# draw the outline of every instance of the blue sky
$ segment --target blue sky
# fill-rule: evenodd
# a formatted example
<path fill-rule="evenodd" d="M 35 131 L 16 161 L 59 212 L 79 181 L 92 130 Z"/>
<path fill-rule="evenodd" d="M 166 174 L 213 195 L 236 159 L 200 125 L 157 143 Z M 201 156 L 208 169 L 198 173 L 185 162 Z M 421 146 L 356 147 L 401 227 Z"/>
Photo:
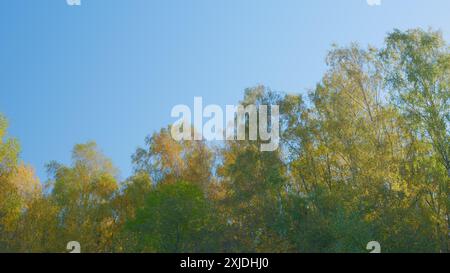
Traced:
<path fill-rule="evenodd" d="M 203 96 L 205 104 L 236 104 L 242 97 L 244 88 L 262 84 L 279 91 L 303 93 L 319 81 L 325 69 L 324 58 L 332 43 L 344 45 L 354 41 L 364 44 L 381 45 L 386 33 L 396 28 L 405 29 L 418 27 L 442 29 L 446 38 L 450 40 L 449 0 L 383 0 L 381 6 L 371 8 L 365 0 L 96 0 L 83 0 L 80 7 L 67 6 L 66 0 L 11 0 L 0 3 L 0 112 L 6 115 L 10 122 L 10 134 L 20 140 L 23 149 L 22 159 L 35 167 L 42 180 L 46 179 L 44 164 L 52 160 L 70 164 L 70 153 L 74 144 L 94 140 L 119 168 L 123 179 L 131 173 L 131 156 L 137 147 L 143 145 L 145 136 L 174 121 L 170 116 L 171 108 L 177 104 L 193 105 L 193 96 Z"/>

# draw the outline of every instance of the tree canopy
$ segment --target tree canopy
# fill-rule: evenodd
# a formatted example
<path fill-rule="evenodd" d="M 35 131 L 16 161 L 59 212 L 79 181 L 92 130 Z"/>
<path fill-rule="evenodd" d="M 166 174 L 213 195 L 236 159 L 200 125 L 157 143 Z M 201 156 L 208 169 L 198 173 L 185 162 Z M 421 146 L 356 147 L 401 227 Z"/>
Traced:
<path fill-rule="evenodd" d="M 21 161 L 19 142 L 8 135 L 6 119 L 0 115 L 0 252 L 64 252 L 69 241 L 79 241 L 83 252 L 365 252 L 368 241 L 379 241 L 384 252 L 450 252 L 450 48 L 439 31 L 415 29 L 406 31 L 395 30 L 389 33 L 382 48 L 364 48 L 356 44 L 345 47 L 333 46 L 326 59 L 327 69 L 322 78 L 307 95 L 275 92 L 263 85 L 247 89 L 241 103 L 245 105 L 280 105 L 280 149 L 270 152 L 260 151 L 260 142 L 249 140 L 232 140 L 220 145 L 203 141 L 175 141 L 170 134 L 170 126 L 147 137 L 145 147 L 139 148 L 132 157 L 135 173 L 124 181 L 120 181 L 117 169 L 94 142 L 75 145 L 69 166 L 52 161 L 48 164 L 49 180 L 45 183 L 39 182 L 32 168 Z"/>

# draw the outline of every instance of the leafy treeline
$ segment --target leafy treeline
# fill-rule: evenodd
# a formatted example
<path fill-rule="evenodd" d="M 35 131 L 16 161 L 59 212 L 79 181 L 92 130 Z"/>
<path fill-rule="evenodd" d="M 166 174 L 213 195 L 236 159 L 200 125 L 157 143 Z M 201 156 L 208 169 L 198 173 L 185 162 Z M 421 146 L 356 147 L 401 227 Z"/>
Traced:
<path fill-rule="evenodd" d="M 93 142 L 75 146 L 70 167 L 53 162 L 47 166 L 51 180 L 43 185 L 36 179 L 32 169 L 20 162 L 18 142 L 6 136 L 6 120 L 0 119 L 0 252 L 65 252 L 68 241 L 80 241 L 83 252 L 367 252 L 366 245 L 369 241 L 380 241 L 384 252 L 449 252 L 450 178 L 450 49 L 439 32 L 418 30 L 395 31 L 388 35 L 383 48 L 333 47 L 327 58 L 328 69 L 319 84 L 305 97 L 274 92 L 262 86 L 246 90 L 242 104 L 280 105 L 282 147 L 276 152 L 260 152 L 260 143 L 253 141 L 231 141 L 216 147 L 200 141 L 175 142 L 171 137 L 168 128 L 146 139 L 146 147 L 137 150 L 133 157 L 134 175 L 125 181 L 118 181 L 117 172 L 111 161 L 102 154 Z"/>

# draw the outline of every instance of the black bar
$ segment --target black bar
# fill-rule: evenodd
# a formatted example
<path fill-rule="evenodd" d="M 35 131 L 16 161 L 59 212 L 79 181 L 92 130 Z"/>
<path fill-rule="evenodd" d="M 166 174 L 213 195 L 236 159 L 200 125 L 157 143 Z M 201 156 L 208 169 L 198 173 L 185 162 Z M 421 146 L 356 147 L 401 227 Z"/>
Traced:
<path fill-rule="evenodd" d="M 319 272 L 325 270 L 330 273 L 339 270 L 358 270 L 358 272 L 384 272 L 389 269 L 413 270 L 425 265 L 429 268 L 440 265 L 446 268 L 449 261 L 450 255 L 446 254 L 1 254 L 0 259 L 2 265 L 9 264 L 16 269 L 33 265 L 33 270 L 39 267 L 47 271 L 64 272 L 69 269 L 74 272 L 90 272 L 95 269 L 101 272 L 113 271 L 122 272 L 223 272 Z"/>

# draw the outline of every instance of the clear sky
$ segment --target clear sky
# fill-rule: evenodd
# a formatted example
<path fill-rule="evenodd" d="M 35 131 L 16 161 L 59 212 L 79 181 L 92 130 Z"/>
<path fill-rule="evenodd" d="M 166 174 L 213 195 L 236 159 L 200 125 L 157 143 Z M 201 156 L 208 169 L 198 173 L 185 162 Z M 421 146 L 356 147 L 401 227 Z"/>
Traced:
<path fill-rule="evenodd" d="M 174 121 L 170 116 L 171 108 L 177 104 L 193 105 L 193 96 L 203 96 L 205 104 L 236 104 L 242 97 L 244 88 L 262 84 L 279 91 L 303 93 L 319 81 L 325 68 L 324 58 L 332 43 L 346 45 L 353 41 L 365 44 L 381 45 L 386 33 L 396 28 L 403 29 L 419 27 L 441 29 L 450 41 L 450 0 L 382 0 L 381 6 L 369 6 L 366 0 L 92 0 L 81 0 L 82 5 L 78 7 L 67 6 L 66 0 L 3 0 L 0 5 L 0 111 L 10 120 L 10 135 L 17 137 L 22 144 L 22 160 L 35 166 L 42 180 L 46 180 L 45 163 L 54 160 L 64 163 L 70 163 L 70 153 L 74 144 L 94 140 L 119 168 L 124 179 L 131 173 L 131 156 L 137 147 L 143 145 L 145 136 Z"/>

